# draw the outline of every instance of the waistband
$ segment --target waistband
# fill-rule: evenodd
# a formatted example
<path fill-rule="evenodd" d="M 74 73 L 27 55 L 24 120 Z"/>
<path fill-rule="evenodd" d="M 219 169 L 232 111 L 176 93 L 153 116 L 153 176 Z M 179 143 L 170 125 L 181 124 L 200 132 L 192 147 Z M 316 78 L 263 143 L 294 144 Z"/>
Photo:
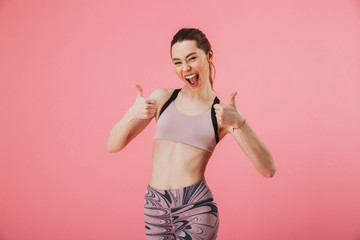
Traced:
<path fill-rule="evenodd" d="M 167 208 L 171 208 L 178 207 L 193 203 L 209 201 L 213 201 L 213 194 L 210 188 L 205 180 L 201 181 L 201 182 L 188 186 L 180 188 L 165 190 L 163 190 L 152 187 L 148 184 L 146 191 L 145 190 L 144 206 L 148 207 Z"/>

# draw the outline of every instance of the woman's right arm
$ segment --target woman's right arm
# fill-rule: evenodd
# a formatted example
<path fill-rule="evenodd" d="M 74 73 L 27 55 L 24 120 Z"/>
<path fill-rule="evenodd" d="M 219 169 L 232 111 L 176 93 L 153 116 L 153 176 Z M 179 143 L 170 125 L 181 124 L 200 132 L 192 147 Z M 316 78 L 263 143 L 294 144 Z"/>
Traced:
<path fill-rule="evenodd" d="M 129 108 L 121 120 L 117 122 L 111 130 L 107 143 L 107 151 L 111 153 L 119 152 L 121 150 L 133 139 L 151 122 L 152 118 L 156 115 L 159 101 L 164 97 L 165 92 L 163 88 L 158 88 L 153 91 L 147 99 L 142 96 L 142 91 L 141 86 L 137 85 L 136 86 L 138 90 L 138 94 L 134 105 Z"/>

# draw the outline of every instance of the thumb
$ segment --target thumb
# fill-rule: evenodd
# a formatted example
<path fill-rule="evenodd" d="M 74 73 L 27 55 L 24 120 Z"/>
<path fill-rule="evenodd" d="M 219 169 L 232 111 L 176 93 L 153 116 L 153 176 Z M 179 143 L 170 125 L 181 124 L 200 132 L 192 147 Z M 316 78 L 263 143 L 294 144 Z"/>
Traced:
<path fill-rule="evenodd" d="M 235 97 L 237 94 L 237 92 L 233 92 L 230 97 L 230 100 L 229 105 L 234 106 L 232 107 L 236 107 L 235 102 Z"/>
<path fill-rule="evenodd" d="M 138 98 L 139 96 L 143 97 L 143 93 L 142 88 L 141 86 L 135 83 L 134 85 L 137 89 L 137 94 Z"/>

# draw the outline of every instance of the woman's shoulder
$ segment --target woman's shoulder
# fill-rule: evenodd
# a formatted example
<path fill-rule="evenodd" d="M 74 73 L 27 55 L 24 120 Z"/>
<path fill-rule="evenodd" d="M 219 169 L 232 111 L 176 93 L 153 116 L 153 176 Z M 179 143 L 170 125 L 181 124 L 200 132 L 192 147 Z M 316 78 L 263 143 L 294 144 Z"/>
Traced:
<path fill-rule="evenodd" d="M 155 88 L 148 98 L 157 100 L 156 101 L 156 112 L 157 112 L 156 116 L 156 120 L 157 120 L 161 109 L 167 100 L 168 100 L 175 89 L 173 88 Z"/>
<path fill-rule="evenodd" d="M 157 88 L 153 90 L 156 91 L 160 93 L 166 94 L 171 93 L 176 89 L 174 88 Z"/>
<path fill-rule="evenodd" d="M 155 88 L 151 94 L 150 94 L 149 98 L 152 98 L 160 102 L 162 102 L 170 97 L 173 92 L 176 89 L 172 88 Z"/>
<path fill-rule="evenodd" d="M 148 98 L 153 99 L 155 99 L 157 103 L 157 107 L 161 107 L 170 97 L 174 91 L 176 89 L 172 88 L 157 88 L 153 90 L 153 91 Z"/>

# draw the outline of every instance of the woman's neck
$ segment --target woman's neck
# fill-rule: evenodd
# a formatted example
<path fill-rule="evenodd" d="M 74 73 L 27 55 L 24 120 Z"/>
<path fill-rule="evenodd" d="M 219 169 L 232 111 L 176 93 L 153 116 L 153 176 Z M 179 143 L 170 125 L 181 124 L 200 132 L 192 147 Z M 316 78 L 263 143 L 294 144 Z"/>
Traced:
<path fill-rule="evenodd" d="M 184 95 L 192 100 L 211 100 L 215 97 L 215 93 L 212 90 L 212 89 L 209 82 L 208 84 L 194 88 L 191 87 L 186 84 L 183 86 L 181 91 L 183 95 Z"/>

